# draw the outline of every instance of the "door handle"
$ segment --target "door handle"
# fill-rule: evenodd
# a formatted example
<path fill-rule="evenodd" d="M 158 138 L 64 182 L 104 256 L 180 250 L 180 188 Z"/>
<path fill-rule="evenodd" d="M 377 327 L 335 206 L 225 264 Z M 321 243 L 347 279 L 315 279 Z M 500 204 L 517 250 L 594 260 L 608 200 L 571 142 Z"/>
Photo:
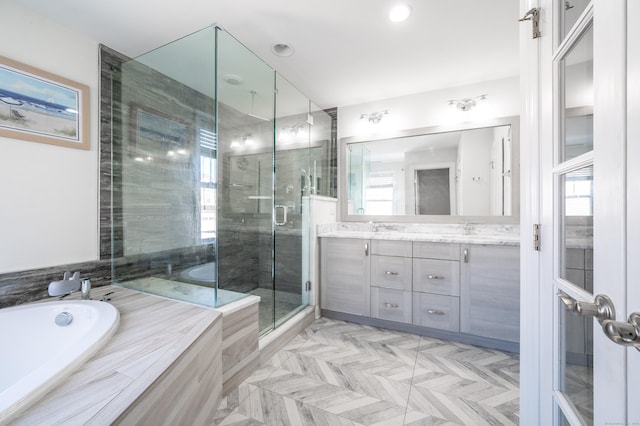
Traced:
<path fill-rule="evenodd" d="M 365 256 L 368 256 L 369 254 L 369 245 L 370 244 L 366 243 L 364 245 L 364 250 Z"/>
<path fill-rule="evenodd" d="M 609 339 L 618 344 L 625 346 L 633 346 L 640 352 L 640 312 L 635 312 L 629 315 L 628 322 L 620 322 L 612 320 L 606 320 L 601 323 L 603 330 Z"/>
<path fill-rule="evenodd" d="M 282 226 L 287 224 L 287 212 L 288 208 L 284 205 L 275 205 L 274 210 L 274 224 L 277 226 Z M 277 212 L 278 214 L 278 209 L 282 209 L 283 213 L 283 218 L 281 222 L 278 221 L 278 217 Z"/>
<path fill-rule="evenodd" d="M 613 303 L 609 297 L 605 295 L 596 295 L 593 303 L 578 301 L 565 293 L 559 292 L 557 295 L 563 303 L 567 310 L 575 313 L 581 316 L 595 317 L 601 325 L 603 321 L 615 319 L 615 308 Z"/>
<path fill-rule="evenodd" d="M 565 293 L 559 292 L 558 296 L 568 310 L 582 316 L 591 316 L 597 319 L 601 326 L 606 336 L 615 343 L 625 346 L 633 346 L 640 352 L 640 312 L 635 312 L 630 315 L 627 322 L 620 322 L 615 320 L 615 308 L 613 303 L 609 297 L 605 295 L 596 295 L 593 303 L 578 301 Z"/>

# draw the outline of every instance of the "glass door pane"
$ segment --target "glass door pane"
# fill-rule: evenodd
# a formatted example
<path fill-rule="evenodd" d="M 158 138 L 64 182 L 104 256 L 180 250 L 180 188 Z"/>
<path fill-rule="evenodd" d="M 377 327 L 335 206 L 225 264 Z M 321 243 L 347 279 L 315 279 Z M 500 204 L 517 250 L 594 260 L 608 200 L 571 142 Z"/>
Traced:
<path fill-rule="evenodd" d="M 569 294 L 577 300 L 594 301 L 593 290 L 593 205 L 594 201 L 593 184 L 593 166 L 589 165 L 561 175 L 559 189 L 563 198 L 560 208 L 562 220 L 559 234 L 561 251 L 559 277 L 562 279 L 558 285 L 561 293 Z M 593 378 L 593 318 L 581 316 L 566 309 L 563 304 L 559 304 L 560 308 L 558 313 L 560 333 L 559 338 L 560 366 L 560 378 L 557 389 L 570 406 L 572 411 L 586 424 L 593 424 L 593 403 L 594 399 Z"/>
<path fill-rule="evenodd" d="M 590 0 L 562 0 L 558 2 L 558 7 L 560 11 L 560 41 L 564 40 L 564 39 L 572 28 L 576 23 L 581 15 L 590 3 Z"/>
<path fill-rule="evenodd" d="M 564 89 L 561 101 L 564 105 L 564 118 L 563 123 L 564 133 L 561 146 L 561 161 L 567 161 L 593 149 L 593 29 L 590 25 L 581 35 L 572 48 L 560 62 L 561 87 Z"/>
<path fill-rule="evenodd" d="M 229 292 L 254 294 L 260 296 L 259 317 L 261 333 L 272 328 L 274 323 L 272 262 L 273 258 L 273 141 L 274 109 L 273 70 L 239 42 L 223 30 L 217 30 L 217 76 L 218 98 L 217 108 L 218 152 L 218 218 L 217 241 L 218 265 L 218 290 L 220 298 Z"/>
<path fill-rule="evenodd" d="M 579 22 L 576 16 L 574 20 L 568 13 L 582 14 L 578 8 L 586 9 L 586 5 L 577 1 L 573 8 L 561 1 L 561 31 L 571 26 L 571 32 L 560 33 L 566 40 L 556 54 L 556 92 L 558 132 L 555 142 L 558 155 L 555 168 L 556 186 L 556 244 L 557 252 L 555 290 L 556 294 L 583 301 L 593 302 L 593 237 L 594 209 L 593 124 L 593 26 L 589 18 Z M 558 299 L 555 319 L 557 332 L 556 349 L 557 358 L 554 389 L 559 423 L 593 424 L 594 387 L 593 348 L 593 318 L 577 315 Z"/>

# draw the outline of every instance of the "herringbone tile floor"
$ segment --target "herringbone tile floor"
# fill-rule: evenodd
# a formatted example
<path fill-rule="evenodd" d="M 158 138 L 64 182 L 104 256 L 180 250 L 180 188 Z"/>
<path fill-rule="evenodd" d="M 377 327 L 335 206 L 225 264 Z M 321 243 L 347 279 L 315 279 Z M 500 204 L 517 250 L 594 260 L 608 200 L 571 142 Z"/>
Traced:
<path fill-rule="evenodd" d="M 222 401 L 213 423 L 220 426 L 227 425 L 355 426 L 364 425 L 388 426 L 413 425 L 517 425 L 519 420 L 519 359 L 515 354 L 329 319 L 318 319 Z"/>

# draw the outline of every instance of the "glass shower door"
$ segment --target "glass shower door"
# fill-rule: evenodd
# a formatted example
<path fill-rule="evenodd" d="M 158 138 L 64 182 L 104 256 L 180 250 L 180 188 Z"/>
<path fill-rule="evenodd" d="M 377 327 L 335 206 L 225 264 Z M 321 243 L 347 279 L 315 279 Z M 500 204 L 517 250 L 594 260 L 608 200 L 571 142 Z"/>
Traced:
<path fill-rule="evenodd" d="M 274 321 L 275 327 L 297 312 L 308 303 L 309 243 L 308 223 L 309 209 L 309 195 L 314 192 L 315 175 L 309 160 L 309 100 L 280 75 L 276 73 L 276 96 L 274 215 Z"/>

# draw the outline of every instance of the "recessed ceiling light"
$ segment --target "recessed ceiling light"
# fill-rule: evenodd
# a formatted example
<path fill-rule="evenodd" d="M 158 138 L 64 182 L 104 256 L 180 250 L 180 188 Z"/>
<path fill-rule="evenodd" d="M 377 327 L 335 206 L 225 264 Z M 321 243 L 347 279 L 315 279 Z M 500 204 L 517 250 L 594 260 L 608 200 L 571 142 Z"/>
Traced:
<path fill-rule="evenodd" d="M 243 78 L 240 76 L 233 74 L 226 74 L 221 78 L 227 83 L 231 85 L 236 85 L 234 86 L 241 85 L 243 82 Z"/>
<path fill-rule="evenodd" d="M 393 6 L 389 13 L 389 19 L 393 22 L 401 22 L 407 19 L 411 15 L 412 11 L 411 5 L 403 4 L 398 4 Z"/>
<path fill-rule="evenodd" d="M 294 48 L 290 45 L 285 43 L 276 43 L 272 45 L 271 49 L 274 54 L 278 56 L 285 57 L 291 56 L 294 52 Z"/>

